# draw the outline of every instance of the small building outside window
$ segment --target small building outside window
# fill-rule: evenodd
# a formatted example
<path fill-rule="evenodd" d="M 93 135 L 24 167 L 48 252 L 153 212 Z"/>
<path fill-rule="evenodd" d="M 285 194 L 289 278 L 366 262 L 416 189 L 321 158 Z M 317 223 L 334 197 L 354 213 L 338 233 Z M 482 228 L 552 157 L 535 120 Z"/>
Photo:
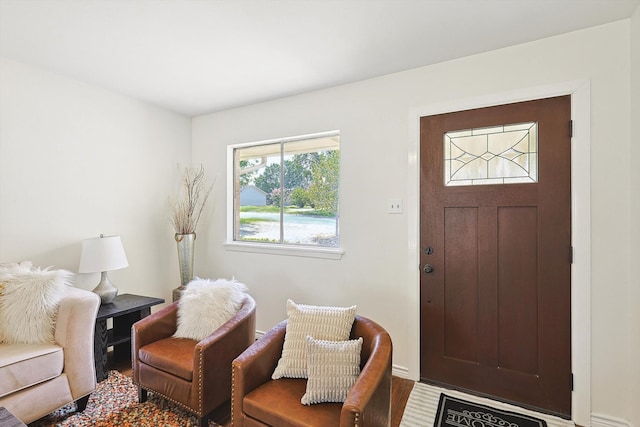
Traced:
<path fill-rule="evenodd" d="M 240 192 L 240 206 L 266 206 L 267 197 L 267 193 L 262 190 L 254 185 L 249 185 L 242 188 Z"/>

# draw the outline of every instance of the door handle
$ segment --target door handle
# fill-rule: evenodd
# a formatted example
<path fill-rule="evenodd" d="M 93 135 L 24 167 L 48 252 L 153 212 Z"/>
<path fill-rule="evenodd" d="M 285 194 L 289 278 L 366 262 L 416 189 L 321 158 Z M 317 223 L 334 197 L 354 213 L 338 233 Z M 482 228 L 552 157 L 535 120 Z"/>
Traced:
<path fill-rule="evenodd" d="M 425 264 L 423 269 L 424 273 L 432 273 L 434 270 L 433 266 L 430 264 Z"/>

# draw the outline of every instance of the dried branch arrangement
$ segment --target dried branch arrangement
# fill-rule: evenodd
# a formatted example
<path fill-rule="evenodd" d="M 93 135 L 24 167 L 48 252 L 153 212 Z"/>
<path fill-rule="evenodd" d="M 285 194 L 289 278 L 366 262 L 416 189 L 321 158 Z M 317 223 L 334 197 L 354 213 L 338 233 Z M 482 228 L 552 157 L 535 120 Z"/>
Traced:
<path fill-rule="evenodd" d="M 196 228 L 205 205 L 213 187 L 213 183 L 207 188 L 205 184 L 205 177 L 204 168 L 202 165 L 198 168 L 185 167 L 183 182 L 182 193 L 176 198 L 171 198 L 170 203 L 172 213 L 171 217 L 171 221 L 177 234 L 188 234 L 195 233 Z"/>

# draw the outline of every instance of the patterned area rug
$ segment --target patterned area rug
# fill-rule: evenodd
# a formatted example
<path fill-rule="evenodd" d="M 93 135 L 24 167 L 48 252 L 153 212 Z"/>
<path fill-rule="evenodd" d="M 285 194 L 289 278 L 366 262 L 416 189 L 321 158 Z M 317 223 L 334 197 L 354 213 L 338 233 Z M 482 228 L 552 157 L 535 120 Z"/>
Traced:
<path fill-rule="evenodd" d="M 543 419 L 546 423 L 548 427 L 576 427 L 572 421 L 553 416 L 532 411 L 519 407 L 496 401 L 430 385 L 418 382 L 416 382 L 409 397 L 400 425 L 400 427 L 433 427 L 440 397 L 442 393 L 459 398 L 512 412 L 516 412 Z"/>
<path fill-rule="evenodd" d="M 141 404 L 137 402 L 137 387 L 133 385 L 131 378 L 116 371 L 110 371 L 107 379 L 98 384 L 96 391 L 90 395 L 86 410 L 81 413 L 75 412 L 75 404 L 68 405 L 33 423 L 29 424 L 29 427 L 49 427 L 54 426 L 87 427 L 91 426 L 104 427 L 110 426 L 175 427 L 199 426 L 198 419 L 194 416 L 176 405 L 150 392 L 147 402 Z M 209 421 L 209 427 L 220 427 L 216 423 Z"/>

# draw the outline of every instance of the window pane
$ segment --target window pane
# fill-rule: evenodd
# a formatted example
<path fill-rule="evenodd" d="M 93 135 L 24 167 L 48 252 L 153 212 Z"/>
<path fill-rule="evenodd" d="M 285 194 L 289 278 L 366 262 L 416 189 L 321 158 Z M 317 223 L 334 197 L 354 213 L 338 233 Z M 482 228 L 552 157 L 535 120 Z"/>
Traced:
<path fill-rule="evenodd" d="M 235 240 L 294 245 L 307 245 L 333 247 L 339 247 L 338 220 L 339 155 L 339 135 L 333 134 L 324 137 L 295 139 L 274 143 L 243 147 L 234 149 L 235 186 L 236 224 L 234 234 Z"/>
<path fill-rule="evenodd" d="M 235 240 L 271 242 L 280 242 L 280 211 L 279 204 L 274 204 L 274 191 L 280 191 L 280 144 L 263 145 L 265 146 L 241 148 L 235 150 L 236 189 L 235 218 Z"/>
<path fill-rule="evenodd" d="M 477 185 L 537 182 L 537 123 L 532 122 L 485 128 L 448 132 L 444 134 L 444 186 Z"/>

